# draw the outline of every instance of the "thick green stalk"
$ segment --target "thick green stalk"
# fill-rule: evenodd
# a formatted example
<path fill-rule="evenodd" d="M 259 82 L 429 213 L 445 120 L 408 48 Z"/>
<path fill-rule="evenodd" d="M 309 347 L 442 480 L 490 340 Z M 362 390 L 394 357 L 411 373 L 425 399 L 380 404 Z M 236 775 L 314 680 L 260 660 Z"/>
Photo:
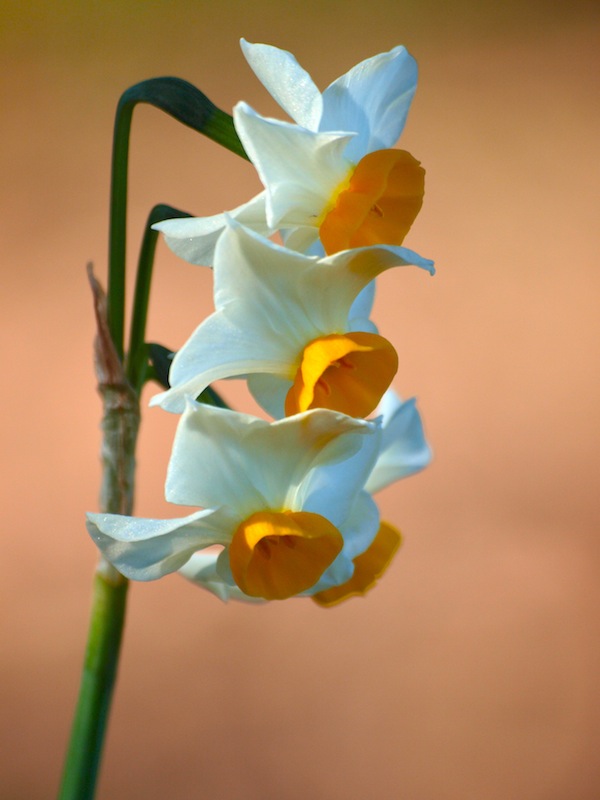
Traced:
<path fill-rule="evenodd" d="M 104 735 L 116 673 L 124 622 L 128 581 L 119 575 L 120 583 L 114 584 L 101 573 L 97 572 L 94 581 L 92 612 L 78 703 L 72 729 L 71 741 L 65 765 L 64 776 L 59 795 L 60 800 L 93 800 L 97 776 L 102 750 Z"/>

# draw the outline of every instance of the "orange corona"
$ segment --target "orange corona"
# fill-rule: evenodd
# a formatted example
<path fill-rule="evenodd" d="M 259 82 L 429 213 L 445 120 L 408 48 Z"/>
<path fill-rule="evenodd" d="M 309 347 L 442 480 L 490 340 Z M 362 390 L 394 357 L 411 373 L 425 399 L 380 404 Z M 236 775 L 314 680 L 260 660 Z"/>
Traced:
<path fill-rule="evenodd" d="M 232 574 L 236 583 L 245 594 L 270 600 L 285 599 L 304 591 L 314 585 L 340 552 L 343 545 L 343 537 L 336 527 L 321 515 L 309 512 L 273 511 L 262 511 L 252 515 L 238 526 L 229 548 L 229 557 Z"/>
<path fill-rule="evenodd" d="M 287 417 L 314 408 L 325 408 L 338 411 L 356 417 L 365 417 L 375 409 L 397 370 L 398 362 L 396 351 L 387 340 L 376 334 L 364 332 L 355 332 L 343 334 L 333 334 L 315 339 L 306 346 L 292 386 L 286 398 L 285 411 Z"/>
<path fill-rule="evenodd" d="M 424 194 L 424 170 L 413 156 L 403 150 L 380 150 L 368 154 L 359 162 L 347 181 L 338 187 L 323 217 L 320 227 L 320 239 L 327 254 L 333 254 L 342 250 L 379 244 L 401 245 L 421 207 Z"/>

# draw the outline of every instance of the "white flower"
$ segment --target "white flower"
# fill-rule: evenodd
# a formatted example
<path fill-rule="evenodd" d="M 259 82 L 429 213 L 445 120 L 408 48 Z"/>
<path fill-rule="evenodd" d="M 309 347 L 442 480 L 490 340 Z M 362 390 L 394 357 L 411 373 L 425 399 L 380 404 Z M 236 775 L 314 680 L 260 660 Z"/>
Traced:
<path fill-rule="evenodd" d="M 228 410 L 206 407 L 190 401 L 178 427 L 167 476 L 166 497 L 172 503 L 203 507 L 186 517 L 164 521 L 107 514 L 88 514 L 88 531 L 108 561 L 126 576 L 138 580 L 153 580 L 181 568 L 195 552 L 217 544 L 224 548 L 213 564 L 213 579 L 252 598 L 283 599 L 318 587 L 319 591 L 348 581 L 354 570 L 353 560 L 370 546 L 380 526 L 377 507 L 363 487 L 371 471 L 379 448 L 380 424 L 356 419 L 326 410 L 316 410 L 272 423 Z"/>
<path fill-rule="evenodd" d="M 280 230 L 288 247 L 301 252 L 329 253 L 374 244 L 400 245 L 421 207 L 424 189 L 424 172 L 417 161 L 405 151 L 391 149 L 402 132 L 416 87 L 417 69 L 414 59 L 400 46 L 361 62 L 331 84 L 322 94 L 290 53 L 268 45 L 241 43 L 250 66 L 271 94 L 295 122 L 289 123 L 262 117 L 243 102 L 234 108 L 234 123 L 239 136 L 266 190 L 229 214 L 265 236 Z M 226 222 L 223 214 L 207 218 L 194 218 L 164 221 L 156 225 L 173 251 L 191 263 L 211 265 L 215 244 Z"/>
<path fill-rule="evenodd" d="M 382 431 L 376 461 L 364 487 L 370 494 L 379 491 L 397 480 L 407 477 L 426 467 L 431 460 L 431 451 L 425 439 L 422 425 L 414 399 L 403 402 L 391 389 L 385 395 L 378 409 L 382 416 Z M 330 606 L 356 595 L 364 595 L 376 582 L 389 565 L 401 542 L 400 533 L 391 525 L 381 521 L 377 534 L 365 549 L 354 556 L 352 573 L 346 580 L 336 584 L 331 575 L 326 572 L 317 584 L 306 593 L 322 606 Z M 219 574 L 219 555 L 211 551 L 195 553 L 178 572 L 195 584 L 211 592 L 224 601 L 231 599 L 250 602 L 257 599 L 247 595 L 236 585 Z"/>
<path fill-rule="evenodd" d="M 323 406 L 355 416 L 366 416 L 374 410 L 397 370 L 397 355 L 391 344 L 378 334 L 368 315 L 368 298 L 355 305 L 356 296 L 380 273 L 394 266 L 411 264 L 433 271 L 431 262 L 404 248 L 384 246 L 348 250 L 322 259 L 290 251 L 231 221 L 217 244 L 214 269 L 214 295 L 216 311 L 203 321 L 175 357 L 168 376 L 172 388 L 151 400 L 169 411 L 182 412 L 187 396 L 197 397 L 212 381 L 239 376 L 247 377 L 250 389 L 259 403 L 276 418 Z"/>

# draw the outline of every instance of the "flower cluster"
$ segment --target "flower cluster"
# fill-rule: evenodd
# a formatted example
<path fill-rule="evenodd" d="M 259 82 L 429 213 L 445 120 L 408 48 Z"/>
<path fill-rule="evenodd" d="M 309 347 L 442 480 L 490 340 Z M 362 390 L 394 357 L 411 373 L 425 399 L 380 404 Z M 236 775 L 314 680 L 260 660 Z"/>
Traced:
<path fill-rule="evenodd" d="M 400 544 L 400 532 L 381 520 L 372 493 L 425 467 L 431 457 L 414 400 L 402 402 L 389 388 L 398 366 L 397 352 L 370 320 L 376 277 L 391 267 L 414 265 L 433 274 L 433 263 L 401 245 L 423 201 L 424 171 L 410 153 L 392 148 L 401 133 L 416 86 L 416 63 L 402 46 L 366 60 L 320 92 L 291 54 L 267 45 L 242 43 L 243 52 L 256 75 L 294 122 L 264 118 L 243 102 L 234 107 L 235 128 L 265 188 L 259 195 L 236 209 L 213 217 L 168 220 L 157 225 L 173 251 L 190 262 L 214 267 L 214 313 L 202 322 L 174 358 L 169 376 L 170 387 L 151 402 L 181 415 L 165 482 L 167 501 L 199 509 L 181 519 L 157 520 L 89 513 L 88 530 L 106 558 L 123 574 L 136 580 L 151 580 L 176 571 L 222 598 L 260 601 L 308 595 L 325 607 L 369 589 L 385 569 Z M 246 378 L 251 393 L 273 421 L 198 403 L 196 399 L 215 379 Z M 283 246 L 267 238 L 278 233 Z"/>

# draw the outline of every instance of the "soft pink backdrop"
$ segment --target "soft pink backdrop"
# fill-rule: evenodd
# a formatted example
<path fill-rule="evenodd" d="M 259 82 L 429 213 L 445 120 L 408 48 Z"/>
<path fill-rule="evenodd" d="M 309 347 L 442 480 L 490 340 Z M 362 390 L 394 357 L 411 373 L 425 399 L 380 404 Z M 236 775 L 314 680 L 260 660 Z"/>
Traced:
<path fill-rule="evenodd" d="M 598 542 L 598 195 L 597 14 L 593 4 L 508 3 L 241 3 L 163 2 L 0 4 L 2 115 L 2 448 L 1 661 L 3 798 L 39 800 L 54 795 L 77 689 L 96 553 L 83 528 L 84 512 L 97 508 L 99 407 L 91 364 L 92 314 L 84 267 L 90 259 L 105 280 L 110 143 L 114 105 L 124 88 L 151 75 L 173 74 L 190 79 L 226 110 L 242 97 L 267 114 L 277 111 L 238 52 L 239 36 L 292 49 L 322 87 L 361 59 L 404 42 L 420 62 L 420 84 L 402 143 L 427 167 L 426 204 L 406 243 L 438 263 L 435 279 L 416 269 L 392 272 L 383 277 L 375 313 L 383 333 L 398 345 L 401 366 L 394 386 L 405 396 L 417 395 L 436 457 L 430 470 L 380 495 L 381 510 L 406 533 L 406 545 L 382 583 L 369 597 L 326 612 L 307 601 L 276 602 L 265 608 L 225 605 L 176 577 L 132 587 L 125 643 L 98 798 L 259 800 L 389 800 L 592 800 L 598 796 L 599 547 Z M 258 189 L 253 168 L 152 109 L 140 108 L 135 115 L 131 169 L 130 254 L 134 256 L 148 208 L 160 200 L 202 215 L 233 206 Z M 177 348 L 211 307 L 209 271 L 179 262 L 160 246 L 150 323 L 151 337 Z M 161 493 L 175 418 L 158 410 L 145 410 L 139 452 L 138 514 L 161 516 L 170 513 Z"/>

